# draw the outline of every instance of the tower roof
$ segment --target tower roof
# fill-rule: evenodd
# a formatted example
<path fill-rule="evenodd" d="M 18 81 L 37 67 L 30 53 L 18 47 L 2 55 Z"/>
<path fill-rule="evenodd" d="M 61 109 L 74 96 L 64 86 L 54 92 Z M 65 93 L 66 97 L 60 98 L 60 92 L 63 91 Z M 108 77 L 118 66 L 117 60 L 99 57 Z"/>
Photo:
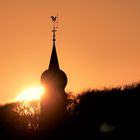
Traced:
<path fill-rule="evenodd" d="M 59 64 L 56 50 L 55 43 L 54 41 L 53 43 L 53 47 L 50 60 L 49 69 L 50 70 L 59 69 Z"/>
<path fill-rule="evenodd" d="M 50 88 L 51 90 L 52 88 L 53 87 L 56 87 L 54 88 L 53 89 L 57 88 L 55 89 L 64 89 L 67 83 L 67 77 L 65 73 L 61 70 L 60 71 L 59 64 L 59 63 L 57 55 L 55 43 L 56 39 L 55 37 L 57 36 L 55 34 L 57 30 L 55 29 L 57 28 L 55 24 L 57 24 L 56 19 L 57 18 L 52 16 L 52 20 L 54 25 L 53 26 L 53 31 L 52 29 L 53 35 L 53 46 L 51 55 L 50 60 L 49 66 L 48 70 L 44 71 L 41 76 L 41 82 L 44 83 L 42 84 L 46 86 L 47 84 L 47 88 L 50 87 L 52 87 Z"/>

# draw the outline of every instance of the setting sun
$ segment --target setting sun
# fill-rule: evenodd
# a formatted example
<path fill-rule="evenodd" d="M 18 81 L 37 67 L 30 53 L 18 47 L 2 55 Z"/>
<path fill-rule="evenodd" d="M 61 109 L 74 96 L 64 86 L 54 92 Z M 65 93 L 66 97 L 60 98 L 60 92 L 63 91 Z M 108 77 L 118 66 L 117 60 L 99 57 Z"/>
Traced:
<path fill-rule="evenodd" d="M 16 97 L 17 102 L 18 101 L 26 101 L 39 100 L 40 99 L 42 94 L 43 94 L 44 88 L 40 86 L 36 86 L 38 87 L 31 87 L 24 90 Z"/>

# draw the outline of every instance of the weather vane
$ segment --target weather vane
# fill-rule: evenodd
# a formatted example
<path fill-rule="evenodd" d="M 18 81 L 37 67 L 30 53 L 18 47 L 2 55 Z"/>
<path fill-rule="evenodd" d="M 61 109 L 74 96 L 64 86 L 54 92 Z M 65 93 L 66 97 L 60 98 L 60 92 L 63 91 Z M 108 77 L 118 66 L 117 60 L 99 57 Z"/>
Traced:
<path fill-rule="evenodd" d="M 53 35 L 53 40 L 55 43 L 56 39 L 56 34 L 55 34 L 57 30 L 55 29 L 58 29 L 58 15 L 56 16 L 51 16 L 51 17 L 53 24 L 53 31 L 52 29 Z"/>

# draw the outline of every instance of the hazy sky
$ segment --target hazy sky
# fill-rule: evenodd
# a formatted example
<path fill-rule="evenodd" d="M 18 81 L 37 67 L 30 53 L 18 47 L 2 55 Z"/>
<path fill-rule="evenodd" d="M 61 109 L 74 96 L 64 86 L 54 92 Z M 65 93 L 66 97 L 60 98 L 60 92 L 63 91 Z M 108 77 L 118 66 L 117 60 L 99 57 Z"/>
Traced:
<path fill-rule="evenodd" d="M 0 83 L 1 87 L 0 102 L 6 101 L 15 97 L 16 97 L 19 92 L 28 87 L 40 85 L 40 76 L 43 71 L 48 68 L 52 47 L 52 35 L 51 31 L 52 27 L 50 16 L 59 13 L 59 30 L 57 33 L 57 41 L 56 43 L 60 66 L 66 73 L 68 77 L 68 83 L 66 91 L 80 92 L 90 88 L 98 88 L 116 86 L 124 84 L 128 84 L 132 82 L 136 82 L 140 80 L 140 0 L 0 0 L 0 76 Z"/>

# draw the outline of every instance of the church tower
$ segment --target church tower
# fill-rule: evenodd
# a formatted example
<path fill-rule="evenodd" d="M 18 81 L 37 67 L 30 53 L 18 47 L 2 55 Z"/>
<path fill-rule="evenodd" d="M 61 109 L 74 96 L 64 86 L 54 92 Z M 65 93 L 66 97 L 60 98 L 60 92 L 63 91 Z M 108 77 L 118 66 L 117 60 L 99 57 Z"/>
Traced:
<path fill-rule="evenodd" d="M 41 78 L 41 82 L 45 89 L 45 91 L 41 99 L 41 104 L 40 102 L 41 108 L 41 115 L 40 119 L 41 123 L 41 127 L 44 127 L 49 129 L 54 128 L 61 124 L 62 120 L 63 121 L 66 114 L 67 100 L 67 96 L 65 92 L 65 87 L 67 83 L 67 77 L 65 73 L 60 69 L 57 55 L 55 41 L 56 43 L 56 34 L 55 34 L 57 30 L 57 17 L 53 17 L 52 15 L 53 28 L 52 33 L 53 31 L 53 46 L 50 60 L 49 67 L 49 68 L 42 73 Z"/>

